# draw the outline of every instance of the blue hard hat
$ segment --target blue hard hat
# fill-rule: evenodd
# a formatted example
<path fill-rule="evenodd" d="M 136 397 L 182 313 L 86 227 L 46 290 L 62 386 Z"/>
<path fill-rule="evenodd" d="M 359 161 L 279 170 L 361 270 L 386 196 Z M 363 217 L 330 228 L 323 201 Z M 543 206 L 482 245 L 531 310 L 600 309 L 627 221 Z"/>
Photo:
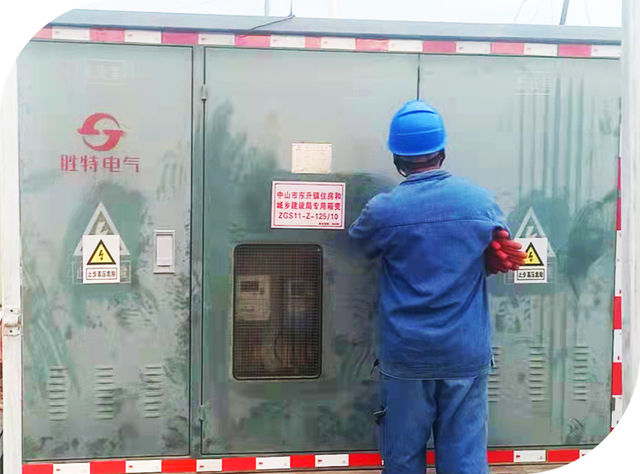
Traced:
<path fill-rule="evenodd" d="M 393 154 L 410 157 L 433 153 L 444 149 L 446 141 L 446 132 L 442 118 L 434 109 L 421 100 L 414 100 L 406 103 L 394 116 L 391 123 L 388 144 L 389 149 Z"/>

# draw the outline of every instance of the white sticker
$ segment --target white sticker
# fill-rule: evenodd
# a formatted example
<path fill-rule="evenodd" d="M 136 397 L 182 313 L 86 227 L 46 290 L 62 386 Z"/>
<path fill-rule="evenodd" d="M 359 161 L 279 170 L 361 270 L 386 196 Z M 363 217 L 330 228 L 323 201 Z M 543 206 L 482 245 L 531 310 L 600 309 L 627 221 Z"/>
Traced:
<path fill-rule="evenodd" d="M 82 240 L 82 258 L 83 280 L 83 284 L 97 284 L 120 283 L 120 235 L 83 235 Z"/>
<path fill-rule="evenodd" d="M 548 283 L 548 240 L 545 238 L 520 238 L 514 240 L 521 244 L 523 249 L 527 255 L 524 265 L 520 266 L 519 270 L 514 273 L 514 281 L 516 284 L 539 283 Z"/>
<path fill-rule="evenodd" d="M 344 229 L 345 211 L 344 207 L 345 197 L 345 183 L 304 182 L 273 182 L 272 193 L 272 215 L 271 224 L 272 228 L 288 228 L 309 229 L 313 228 L 334 229 Z"/>
<path fill-rule="evenodd" d="M 292 173 L 327 174 L 331 172 L 332 154 L 332 145 L 325 143 L 293 143 L 291 155 Z"/>

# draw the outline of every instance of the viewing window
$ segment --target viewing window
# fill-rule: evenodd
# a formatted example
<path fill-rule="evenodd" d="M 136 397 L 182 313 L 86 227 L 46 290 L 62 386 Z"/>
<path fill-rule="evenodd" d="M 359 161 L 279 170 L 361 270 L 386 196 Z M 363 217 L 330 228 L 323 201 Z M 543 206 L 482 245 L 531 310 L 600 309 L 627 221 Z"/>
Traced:
<path fill-rule="evenodd" d="M 233 374 L 236 379 L 243 380 L 257 379 L 310 378 L 319 377 L 321 370 L 322 261 L 323 255 L 321 246 L 296 244 L 289 245 L 258 244 L 237 246 L 234 253 L 235 271 L 234 278 L 235 284 L 233 322 Z"/>

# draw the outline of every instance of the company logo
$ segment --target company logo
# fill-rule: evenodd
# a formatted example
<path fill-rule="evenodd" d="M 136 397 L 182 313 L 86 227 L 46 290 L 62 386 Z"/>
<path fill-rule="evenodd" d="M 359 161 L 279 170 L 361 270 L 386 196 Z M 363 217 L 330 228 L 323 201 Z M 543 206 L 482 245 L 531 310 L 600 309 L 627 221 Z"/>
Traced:
<path fill-rule="evenodd" d="M 78 131 L 83 137 L 84 143 L 90 148 L 96 151 L 109 151 L 115 147 L 125 132 L 120 129 L 120 125 L 112 115 L 104 113 L 97 113 L 88 117 Z M 115 125 L 118 129 L 110 128 L 102 128 L 98 129 L 97 126 L 100 122 L 106 127 Z"/>

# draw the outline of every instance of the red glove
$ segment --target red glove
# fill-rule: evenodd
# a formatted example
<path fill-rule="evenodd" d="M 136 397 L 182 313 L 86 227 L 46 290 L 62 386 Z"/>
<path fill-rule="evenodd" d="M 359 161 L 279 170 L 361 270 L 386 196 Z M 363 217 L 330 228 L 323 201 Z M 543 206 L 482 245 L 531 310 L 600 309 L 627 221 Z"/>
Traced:
<path fill-rule="evenodd" d="M 485 252 L 485 265 L 486 269 L 489 274 L 506 273 L 511 270 L 518 270 L 520 266 L 525 263 L 526 253 L 521 251 L 522 246 L 518 243 L 510 239 L 509 233 L 504 230 L 499 230 L 494 233 L 494 240 L 489 246 Z"/>

